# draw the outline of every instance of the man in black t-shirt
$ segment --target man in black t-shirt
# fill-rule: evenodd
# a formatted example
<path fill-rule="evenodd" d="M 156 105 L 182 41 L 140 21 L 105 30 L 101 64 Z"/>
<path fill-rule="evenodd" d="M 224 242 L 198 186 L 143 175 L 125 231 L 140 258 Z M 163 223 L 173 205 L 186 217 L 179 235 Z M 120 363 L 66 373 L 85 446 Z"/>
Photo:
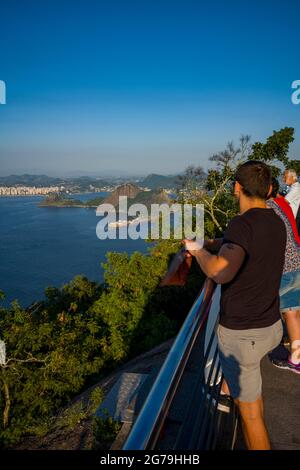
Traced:
<path fill-rule="evenodd" d="M 262 385 L 260 366 L 261 359 L 279 344 L 282 337 L 282 327 L 279 306 L 279 287 L 283 269 L 286 240 L 286 230 L 283 222 L 272 209 L 266 208 L 266 200 L 271 188 L 271 172 L 266 164 L 256 161 L 248 161 L 237 169 L 234 193 L 239 202 L 240 214 L 231 220 L 222 240 L 207 241 L 202 249 L 193 248 L 190 241 L 185 241 L 189 251 L 197 260 L 205 274 L 221 285 L 220 318 L 218 329 L 218 339 L 220 359 L 223 373 L 231 395 L 237 404 L 241 415 L 245 440 L 249 450 L 270 449 L 270 443 L 263 416 Z M 208 249 L 220 247 L 217 255 L 211 254 Z"/>

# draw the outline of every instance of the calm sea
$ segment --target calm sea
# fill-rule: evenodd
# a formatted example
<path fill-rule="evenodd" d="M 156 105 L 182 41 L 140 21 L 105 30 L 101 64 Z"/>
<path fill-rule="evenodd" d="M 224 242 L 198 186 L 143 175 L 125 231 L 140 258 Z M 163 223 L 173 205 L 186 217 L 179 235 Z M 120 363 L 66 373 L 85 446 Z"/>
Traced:
<path fill-rule="evenodd" d="M 13 299 L 18 299 L 22 305 L 26 306 L 32 302 L 43 298 L 45 287 L 52 285 L 59 287 L 73 278 L 76 274 L 83 274 L 92 280 L 101 282 L 103 278 L 103 270 L 100 263 L 106 260 L 105 255 L 107 251 L 128 252 L 129 254 L 135 251 L 146 252 L 149 245 L 142 240 L 99 240 L 96 236 L 96 225 L 100 218 L 96 216 L 95 209 L 73 208 L 39 208 L 38 203 L 44 198 L 37 196 L 27 197 L 0 197 L 0 289 L 4 291 L 6 295 L 5 305 L 9 304 Z M 75 196 L 79 199 L 85 200 L 104 195 L 107 193 L 94 193 Z"/>

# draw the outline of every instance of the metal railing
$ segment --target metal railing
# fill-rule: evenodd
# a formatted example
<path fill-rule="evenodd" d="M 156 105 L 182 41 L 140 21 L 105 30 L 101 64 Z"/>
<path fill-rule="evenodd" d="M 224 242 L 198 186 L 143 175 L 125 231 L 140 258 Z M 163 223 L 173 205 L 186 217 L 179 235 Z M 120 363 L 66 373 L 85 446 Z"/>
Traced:
<path fill-rule="evenodd" d="M 216 286 L 212 280 L 206 279 L 203 287 L 184 322 L 142 408 L 124 445 L 122 450 L 137 450 L 154 449 L 157 445 L 170 408 L 185 371 L 186 366 L 197 341 L 197 348 L 201 348 L 201 365 L 199 362 L 199 376 L 194 389 L 193 399 L 185 411 L 181 428 L 173 448 L 194 449 L 210 448 L 216 446 L 217 436 L 216 430 L 219 425 L 218 420 L 217 405 L 221 382 L 221 376 L 215 331 L 216 314 L 208 326 L 207 320 Z"/>

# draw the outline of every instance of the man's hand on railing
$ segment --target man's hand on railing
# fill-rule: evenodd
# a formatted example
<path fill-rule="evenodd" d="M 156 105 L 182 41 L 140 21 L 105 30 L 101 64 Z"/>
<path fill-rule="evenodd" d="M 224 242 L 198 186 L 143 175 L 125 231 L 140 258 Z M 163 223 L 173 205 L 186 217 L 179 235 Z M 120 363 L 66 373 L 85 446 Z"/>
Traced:
<path fill-rule="evenodd" d="M 189 240 L 185 239 L 181 242 L 185 245 L 186 250 L 190 253 L 191 256 L 195 257 L 201 268 L 208 278 L 210 278 L 219 284 L 224 284 L 230 282 L 238 272 L 244 260 L 246 254 L 244 249 L 240 246 L 236 244 L 228 242 L 223 244 L 218 254 L 213 254 L 203 248 L 203 244 L 197 242 L 197 240 Z"/>
<path fill-rule="evenodd" d="M 185 249 L 188 251 L 188 255 L 192 256 L 196 256 L 194 252 L 196 252 L 202 249 L 204 244 L 204 240 L 203 239 L 199 239 L 191 240 L 185 239 L 181 242 L 185 245 Z"/>

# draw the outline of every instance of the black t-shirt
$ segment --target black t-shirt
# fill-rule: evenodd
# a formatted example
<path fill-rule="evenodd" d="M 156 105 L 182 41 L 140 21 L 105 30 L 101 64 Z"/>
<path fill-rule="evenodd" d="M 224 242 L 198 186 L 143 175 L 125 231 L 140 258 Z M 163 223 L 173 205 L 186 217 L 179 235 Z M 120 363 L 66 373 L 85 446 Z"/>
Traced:
<path fill-rule="evenodd" d="M 246 254 L 244 262 L 233 280 L 226 284 L 222 284 L 220 308 L 220 324 L 228 328 L 237 330 L 267 327 L 273 324 L 280 319 L 279 302 L 279 287 L 283 269 L 286 241 L 286 231 L 284 223 L 272 209 L 252 208 L 241 215 L 234 217 L 229 224 L 224 236 L 223 243 L 231 242 L 242 247 Z"/>

